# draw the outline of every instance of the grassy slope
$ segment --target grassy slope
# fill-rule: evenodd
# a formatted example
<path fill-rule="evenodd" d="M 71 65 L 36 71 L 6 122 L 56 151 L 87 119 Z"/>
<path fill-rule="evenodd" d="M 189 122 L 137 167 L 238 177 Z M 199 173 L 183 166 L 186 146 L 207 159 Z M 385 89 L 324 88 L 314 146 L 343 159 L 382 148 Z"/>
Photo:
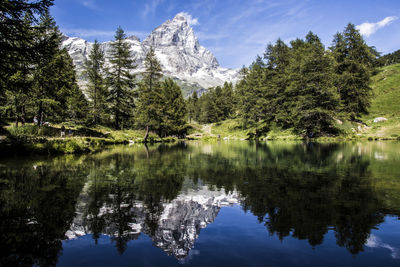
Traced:
<path fill-rule="evenodd" d="M 378 74 L 373 77 L 372 88 L 373 88 L 374 96 L 369 111 L 371 113 L 363 117 L 363 120 L 373 128 L 368 131 L 367 135 L 372 135 L 380 137 L 393 137 L 400 136 L 400 64 L 396 64 L 381 68 Z M 389 120 L 385 122 L 373 123 L 373 119 L 377 117 L 384 117 Z"/>

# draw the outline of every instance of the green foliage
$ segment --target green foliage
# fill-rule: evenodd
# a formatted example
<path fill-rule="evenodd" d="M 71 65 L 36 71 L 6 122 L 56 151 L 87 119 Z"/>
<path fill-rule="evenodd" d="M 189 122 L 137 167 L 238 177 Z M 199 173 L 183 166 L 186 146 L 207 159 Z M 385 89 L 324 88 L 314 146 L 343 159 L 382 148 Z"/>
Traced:
<path fill-rule="evenodd" d="M 53 1 L 41 1 L 37 3 L 36 8 L 41 8 L 39 20 L 28 11 L 23 11 L 24 15 L 23 23 L 20 26 L 19 30 L 24 32 L 24 36 L 18 43 L 18 51 L 10 52 L 10 56 L 13 55 L 13 68 L 4 73 L 4 81 L 7 85 L 4 95 L 4 105 L 0 112 L 8 117 L 14 117 L 17 127 L 20 121 L 23 124 L 35 116 L 38 120 L 38 124 L 42 125 L 45 120 L 60 121 L 70 118 L 76 121 L 81 120 L 86 116 L 86 102 L 76 83 L 75 70 L 71 59 L 66 50 L 60 49 L 61 43 L 61 34 L 53 19 L 45 6 L 50 4 Z M 13 4 L 27 7 L 33 4 L 21 3 L 26 1 L 14 1 Z M 17 16 L 13 18 L 17 21 Z M 10 2 L 8 8 L 12 5 Z M 12 29 L 11 25 L 8 30 Z"/>
<path fill-rule="evenodd" d="M 131 72 L 135 67 L 130 51 L 130 44 L 126 40 L 126 35 L 120 26 L 115 33 L 115 40 L 111 45 L 111 50 L 109 59 L 111 66 L 108 72 L 108 84 L 110 89 L 107 101 L 110 103 L 112 112 L 114 116 L 115 126 L 116 130 L 122 127 L 126 127 L 131 125 L 131 119 L 133 115 L 134 105 L 134 98 L 135 76 Z"/>
<path fill-rule="evenodd" d="M 186 104 L 183 98 L 181 89 L 172 79 L 168 78 L 161 83 L 162 91 L 163 109 L 161 126 L 162 130 L 161 136 L 173 135 L 182 136 L 186 135 L 187 129 L 186 119 L 187 109 Z"/>
<path fill-rule="evenodd" d="M 286 129 L 293 129 L 298 135 L 311 137 L 323 135 L 337 134 L 339 131 L 335 124 L 335 119 L 342 116 L 349 117 L 353 120 L 358 116 L 367 112 L 371 99 L 370 76 L 376 63 L 377 53 L 373 47 L 368 47 L 358 31 L 353 24 L 349 24 L 343 33 L 338 33 L 334 39 L 334 44 L 330 50 L 325 50 L 318 36 L 310 32 L 304 40 L 296 39 L 287 46 L 280 38 L 274 45 L 268 44 L 263 59 L 259 56 L 250 67 L 242 70 L 242 78 L 237 84 L 235 88 L 237 116 L 241 119 L 244 128 L 249 129 L 249 136 L 256 138 L 266 134 L 273 125 Z M 213 114 L 219 114 L 215 111 L 222 106 L 218 104 L 214 109 Z"/>
<path fill-rule="evenodd" d="M 193 93 L 193 95 L 188 101 L 190 117 L 201 123 L 212 123 L 221 121 L 229 118 L 233 116 L 234 110 L 234 106 L 236 101 L 235 96 L 233 90 L 233 84 L 225 82 L 222 87 L 218 86 L 214 88 L 210 88 L 205 92 L 197 100 L 197 94 Z"/>
<path fill-rule="evenodd" d="M 292 55 L 288 69 L 289 77 L 289 83 L 286 92 L 291 98 L 290 102 L 289 119 L 294 128 L 297 133 L 313 137 L 315 133 L 320 134 L 335 133 L 335 129 L 333 129 L 333 119 L 339 103 L 339 97 L 334 86 L 333 71 L 333 60 L 326 52 L 318 36 L 310 32 L 306 37 L 306 41 L 296 40 L 292 45 Z"/>
<path fill-rule="evenodd" d="M 156 131 L 160 136 L 162 132 L 163 100 L 161 84 L 162 72 L 160 64 L 155 55 L 153 47 L 151 47 L 145 58 L 145 71 L 142 76 L 143 76 L 141 83 L 139 85 L 139 95 L 135 115 L 135 122 L 139 128 L 147 128 L 151 131 Z"/>
<path fill-rule="evenodd" d="M 96 39 L 89 56 L 89 60 L 85 61 L 85 73 L 88 79 L 87 92 L 88 96 L 90 100 L 90 114 L 93 124 L 102 123 L 101 119 L 105 119 L 107 115 L 107 101 L 108 93 L 104 76 L 105 72 L 104 63 L 105 62 L 104 53 L 101 49 L 99 44 Z"/>
<path fill-rule="evenodd" d="M 394 64 L 400 63 L 400 50 L 398 50 L 391 53 L 385 55 L 378 58 L 378 64 L 381 66 L 386 66 Z"/>
<path fill-rule="evenodd" d="M 370 87 L 370 78 L 376 57 L 372 52 L 371 48 L 367 46 L 359 31 L 356 29 L 354 24 L 349 23 L 343 33 L 339 33 L 334 36 L 333 45 L 331 48 L 333 56 L 336 62 L 335 68 L 335 72 L 337 75 L 336 86 L 340 95 L 341 103 L 341 110 L 353 120 L 363 114 L 367 114 L 370 103 L 372 89 Z"/>
<path fill-rule="evenodd" d="M 8 112 L 13 112 L 17 120 L 24 120 L 26 112 L 25 106 L 29 99 L 27 95 L 27 88 L 31 86 L 29 76 L 33 64 L 35 64 L 39 51 L 40 45 L 34 35 L 38 30 L 37 24 L 38 24 L 37 18 L 47 13 L 49 8 L 53 4 L 52 0 L 31 1 L 21 0 L 16 0 L 12 1 L 1 1 L 0 6 L 0 59 L 0 106 L 3 108 L 0 111 L 0 123 Z"/>
<path fill-rule="evenodd" d="M 196 90 L 194 90 L 191 96 L 190 95 L 186 102 L 188 110 L 188 114 L 189 122 L 193 121 L 192 120 L 192 119 L 196 120 L 198 119 L 197 117 L 199 113 L 198 110 L 198 95 Z"/>
<path fill-rule="evenodd" d="M 159 137 L 164 137 L 168 135 L 173 135 L 184 136 L 187 131 L 186 119 L 187 107 L 182 95 L 181 89 L 176 82 L 169 78 L 161 82 L 162 74 L 161 66 L 156 57 L 153 48 L 150 48 L 145 60 L 145 65 L 146 69 L 142 76 L 144 76 L 139 86 L 139 93 L 138 104 L 136 110 L 136 115 L 135 120 L 138 127 L 143 129 L 144 128 L 157 133 Z"/>

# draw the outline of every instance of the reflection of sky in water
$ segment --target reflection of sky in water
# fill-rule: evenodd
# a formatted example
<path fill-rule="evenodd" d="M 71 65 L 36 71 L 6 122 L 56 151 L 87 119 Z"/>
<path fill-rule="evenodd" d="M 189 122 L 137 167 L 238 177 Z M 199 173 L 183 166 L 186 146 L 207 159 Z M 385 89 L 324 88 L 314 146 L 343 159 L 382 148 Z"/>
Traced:
<path fill-rule="evenodd" d="M 6 209 L 0 209 L 2 246 L 0 258 L 0 266 L 11 266 L 2 260 L 18 263 L 26 258 L 25 265 L 54 265 L 56 261 L 62 266 L 175 266 L 183 264 L 193 266 L 400 266 L 400 252 L 399 211 L 400 143 L 334 144 L 300 144 L 291 145 L 286 143 L 262 144 L 249 143 L 221 144 L 157 146 L 149 147 L 147 153 L 143 146 L 121 147 L 79 159 L 63 157 L 37 162 L 28 161 L 23 165 L 11 162 L 0 166 L 0 171 L 8 180 L 0 189 L 0 201 L 5 201 Z"/>
<path fill-rule="evenodd" d="M 388 244 L 381 241 L 377 236 L 373 235 L 372 234 L 365 245 L 368 247 L 373 248 L 385 248 L 391 251 L 391 257 L 395 259 L 399 259 L 399 249 L 397 248 L 395 248 Z"/>
<path fill-rule="evenodd" d="M 276 235 L 270 235 L 263 224 L 258 222 L 257 218 L 250 212 L 244 212 L 239 206 L 223 207 L 214 221 L 201 231 L 188 256 L 182 259 L 177 259 L 168 255 L 160 249 L 153 246 L 151 238 L 146 235 L 142 235 L 136 240 L 129 241 L 127 250 L 120 256 L 109 236 L 102 236 L 96 247 L 90 234 L 73 240 L 63 241 L 63 255 L 59 260 L 59 266 L 83 266 L 88 263 L 98 266 L 178 266 L 183 264 L 189 266 L 326 266 L 399 266 L 398 250 L 400 239 L 400 233 L 395 231 L 399 221 L 393 217 L 386 217 L 385 222 L 380 225 L 378 230 L 374 230 L 365 246 L 365 251 L 353 256 L 345 248 L 337 246 L 334 231 L 330 229 L 325 236 L 323 244 L 313 247 L 305 240 L 301 240 L 291 237 L 287 237 L 281 241 Z"/>
<path fill-rule="evenodd" d="M 384 249 L 390 251 L 390 256 L 394 259 L 400 260 L 400 231 L 398 223 L 400 218 L 399 219 L 395 217 L 387 216 L 385 222 L 384 226 L 379 228 L 379 230 L 373 230 L 365 246 L 372 249 L 372 250 L 377 249 Z"/>

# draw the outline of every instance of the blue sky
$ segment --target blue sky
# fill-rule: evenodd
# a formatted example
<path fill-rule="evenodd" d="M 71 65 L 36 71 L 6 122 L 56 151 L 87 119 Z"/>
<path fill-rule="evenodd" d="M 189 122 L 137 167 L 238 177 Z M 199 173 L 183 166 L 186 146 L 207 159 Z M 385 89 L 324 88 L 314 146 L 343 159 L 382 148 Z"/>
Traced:
<path fill-rule="evenodd" d="M 71 0 L 55 0 L 55 6 L 50 9 L 61 30 L 68 35 L 81 37 L 89 41 L 96 39 L 100 41 L 107 41 L 112 39 L 116 28 L 120 26 L 129 34 L 137 35 L 140 39 L 144 39 L 151 31 L 165 21 L 172 18 L 179 12 L 187 12 L 191 17 L 191 23 L 201 45 L 205 46 L 215 55 L 222 66 L 236 68 L 250 64 L 255 58 L 257 54 L 262 54 L 268 42 L 275 42 L 278 37 L 288 42 L 298 37 L 303 38 L 310 29 L 319 36 L 326 46 L 330 45 L 334 34 L 344 28 L 349 21 L 359 26 L 368 44 L 376 47 L 379 52 L 387 53 L 400 49 L 400 0 L 222 0 Z"/>

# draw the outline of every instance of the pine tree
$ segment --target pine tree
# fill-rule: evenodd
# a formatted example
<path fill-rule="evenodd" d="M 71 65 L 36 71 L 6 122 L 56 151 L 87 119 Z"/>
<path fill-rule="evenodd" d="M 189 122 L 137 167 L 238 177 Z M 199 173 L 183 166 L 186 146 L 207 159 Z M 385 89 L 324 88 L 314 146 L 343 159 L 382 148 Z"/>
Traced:
<path fill-rule="evenodd" d="M 235 97 L 234 99 L 233 87 L 232 83 L 229 83 L 225 82 L 222 88 L 221 110 L 222 110 L 223 115 L 223 119 L 227 119 L 232 116 L 236 102 Z"/>
<path fill-rule="evenodd" d="M 370 87 L 370 77 L 376 57 L 372 52 L 371 48 L 367 46 L 363 38 L 357 29 L 356 29 L 354 24 L 349 23 L 343 33 L 338 33 L 334 36 L 333 45 L 331 48 L 334 57 L 336 61 L 335 72 L 337 75 L 336 86 L 341 98 L 341 108 L 343 112 L 349 115 L 352 120 L 363 114 L 367 114 L 370 103 L 372 91 Z"/>
<path fill-rule="evenodd" d="M 39 34 L 38 38 L 40 43 L 39 54 L 37 58 L 37 66 L 34 73 L 34 87 L 33 87 L 37 109 L 36 113 L 38 117 L 39 125 L 43 124 L 45 117 L 55 120 L 60 121 L 64 120 L 68 115 L 67 105 L 68 97 L 77 94 L 76 74 L 71 58 L 66 50 L 60 48 L 61 44 L 61 34 L 58 29 L 53 18 L 47 12 L 41 19 L 39 26 Z"/>
<path fill-rule="evenodd" d="M 285 93 L 288 96 L 289 110 L 288 118 L 297 133 L 304 134 L 310 137 L 321 134 L 335 133 L 333 126 L 334 117 L 339 101 L 339 97 L 334 86 L 333 71 L 333 60 L 326 52 L 318 36 L 309 31 L 305 41 L 298 39 L 292 42 L 292 55 L 288 69 L 289 83 Z"/>
<path fill-rule="evenodd" d="M 146 133 L 144 139 L 146 143 L 149 131 L 155 131 L 161 136 L 161 128 L 163 107 L 161 85 L 162 71 L 160 63 L 157 59 L 153 48 L 151 47 L 146 56 L 144 63 L 145 67 L 145 71 L 142 75 L 143 77 L 139 87 L 139 93 L 138 104 L 136 110 L 136 123 L 139 128 L 146 128 Z"/>
<path fill-rule="evenodd" d="M 101 118 L 105 116 L 107 106 L 106 103 L 108 91 L 107 90 L 104 77 L 105 74 L 104 63 L 105 62 L 104 53 L 101 49 L 99 44 L 96 39 L 89 55 L 89 59 L 85 63 L 85 73 L 88 79 L 87 92 L 88 96 L 90 100 L 90 110 L 92 121 L 95 125 L 101 122 Z"/>
<path fill-rule="evenodd" d="M 256 127 L 257 123 L 263 119 L 265 113 L 266 101 L 264 96 L 265 90 L 264 86 L 266 81 L 265 78 L 265 65 L 261 58 L 257 56 L 257 60 L 251 65 L 249 70 L 246 73 L 243 81 L 239 82 L 236 87 L 238 98 L 238 114 L 242 121 L 244 128 Z"/>
<path fill-rule="evenodd" d="M 30 2 L 23 0 L 15 0 L 11 1 L 1 1 L 0 6 L 0 66 L 0 106 L 4 112 L 6 109 L 4 104 L 7 99 L 5 95 L 9 88 L 20 87 L 13 82 L 20 80 L 15 78 L 26 72 L 26 62 L 30 65 L 34 64 L 38 46 L 35 38 L 33 38 L 32 33 L 37 23 L 37 17 L 45 14 L 53 3 L 53 0 L 45 0 Z M 25 69 L 19 69 L 22 67 Z"/>
<path fill-rule="evenodd" d="M 11 111 L 13 114 L 17 128 L 20 121 L 23 125 L 25 123 L 26 119 L 28 105 L 31 104 L 33 95 L 31 89 L 33 83 L 32 74 L 34 68 L 33 59 L 21 53 L 13 55 L 14 62 L 13 63 L 13 73 L 8 73 L 8 77 L 2 81 L 7 87 L 0 93 L 4 93 L 1 108 L 4 112 Z M 32 42 L 29 40 L 30 38 L 34 39 L 35 33 L 34 28 L 32 28 L 32 21 L 29 16 L 25 16 L 24 23 L 19 26 L 24 28 L 25 35 L 28 39 L 23 39 L 18 42 L 23 47 L 28 47 L 32 46 Z"/>
<path fill-rule="evenodd" d="M 197 92 L 198 91 L 194 90 L 191 96 L 188 98 L 187 103 L 188 112 L 189 122 L 193 121 L 191 119 L 198 120 L 198 97 Z"/>
<path fill-rule="evenodd" d="M 221 93 L 216 93 L 214 88 L 209 88 L 207 92 L 203 93 L 199 99 L 198 104 L 199 102 L 199 116 L 198 121 L 201 123 L 212 123 L 220 121 L 221 115 L 222 114 L 221 110 L 217 105 L 217 95 Z M 221 90 L 220 86 L 218 90 Z"/>
<path fill-rule="evenodd" d="M 288 108 L 287 106 L 290 99 L 285 93 L 288 82 L 287 70 L 290 62 L 291 54 L 290 48 L 279 38 L 274 45 L 270 44 L 268 45 L 264 54 L 264 59 L 266 60 L 265 81 L 265 101 L 266 99 L 264 114 L 264 119 L 268 121 L 274 121 L 279 125 L 283 127 L 288 127 L 289 123 L 287 118 Z"/>
<path fill-rule="evenodd" d="M 172 135 L 185 136 L 187 129 L 186 119 L 187 109 L 185 101 L 183 97 L 181 89 L 172 79 L 168 78 L 162 82 L 162 100 L 163 104 L 162 127 L 162 136 Z"/>
<path fill-rule="evenodd" d="M 130 47 L 129 43 L 125 41 L 126 35 L 120 26 L 115 33 L 115 41 L 111 44 L 111 48 L 109 61 L 111 65 L 110 70 L 108 73 L 108 81 L 110 89 L 108 100 L 111 106 L 111 110 L 114 115 L 115 124 L 115 128 L 119 129 L 123 126 L 128 126 L 129 121 L 133 114 L 134 106 L 134 98 L 135 76 L 131 73 L 135 67 L 130 51 Z"/>

